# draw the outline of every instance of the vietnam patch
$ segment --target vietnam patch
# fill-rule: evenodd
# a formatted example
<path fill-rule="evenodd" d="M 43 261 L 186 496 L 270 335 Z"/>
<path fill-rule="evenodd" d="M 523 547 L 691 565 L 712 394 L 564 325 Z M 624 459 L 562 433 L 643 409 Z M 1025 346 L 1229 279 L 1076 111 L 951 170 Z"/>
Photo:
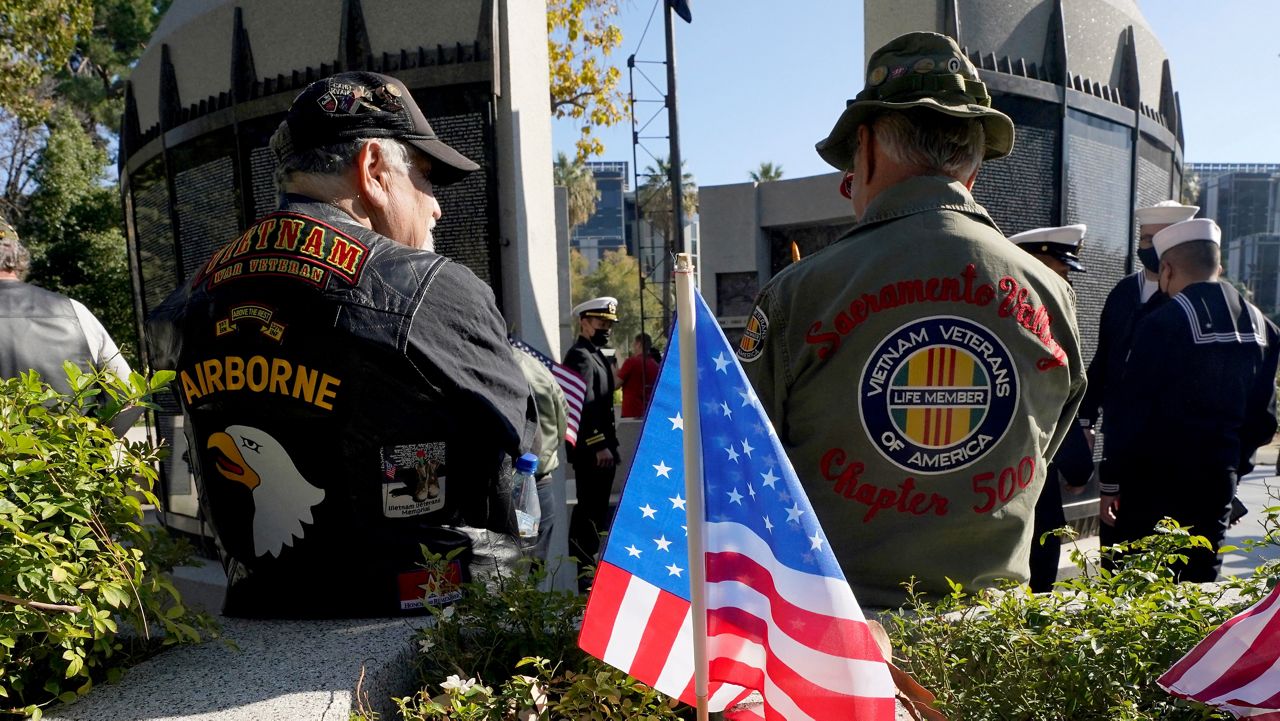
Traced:
<path fill-rule="evenodd" d="M 886 459 L 908 472 L 923 475 L 939 474 L 967 467 L 988 454 L 1005 435 L 1012 423 L 1019 392 L 1018 374 L 1010 352 L 993 332 L 972 320 L 951 316 L 936 316 L 912 321 L 887 335 L 870 355 L 859 380 L 859 399 L 862 423 L 869 440 Z"/>
<path fill-rule="evenodd" d="M 737 354 L 738 358 L 743 362 L 752 362 L 762 355 L 769 322 L 767 316 L 758 304 L 754 309 L 741 337 Z"/>

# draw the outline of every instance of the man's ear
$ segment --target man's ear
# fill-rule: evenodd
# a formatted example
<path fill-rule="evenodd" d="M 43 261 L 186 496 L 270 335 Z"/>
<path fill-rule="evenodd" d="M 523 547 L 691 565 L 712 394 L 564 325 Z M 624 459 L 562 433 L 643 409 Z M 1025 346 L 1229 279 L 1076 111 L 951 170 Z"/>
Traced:
<path fill-rule="evenodd" d="M 354 170 L 356 174 L 356 185 L 361 201 L 368 210 L 382 210 L 390 204 L 390 194 L 389 179 L 392 171 L 387 162 L 387 157 L 381 144 L 375 139 L 364 144 L 358 152 L 354 164 Z"/>

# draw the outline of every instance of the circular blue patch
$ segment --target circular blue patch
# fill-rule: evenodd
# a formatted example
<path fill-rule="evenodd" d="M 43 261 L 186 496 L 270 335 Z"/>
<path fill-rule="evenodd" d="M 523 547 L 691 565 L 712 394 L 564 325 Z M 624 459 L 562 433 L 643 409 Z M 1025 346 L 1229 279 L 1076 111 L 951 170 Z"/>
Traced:
<path fill-rule="evenodd" d="M 978 461 L 997 445 L 1011 426 L 1020 388 L 1016 367 L 1007 348 L 993 332 L 973 321 L 955 316 L 936 316 L 912 321 L 886 336 L 871 354 L 860 376 L 859 393 L 862 423 L 872 445 L 893 464 L 915 474 L 932 475 L 962 469 Z"/>

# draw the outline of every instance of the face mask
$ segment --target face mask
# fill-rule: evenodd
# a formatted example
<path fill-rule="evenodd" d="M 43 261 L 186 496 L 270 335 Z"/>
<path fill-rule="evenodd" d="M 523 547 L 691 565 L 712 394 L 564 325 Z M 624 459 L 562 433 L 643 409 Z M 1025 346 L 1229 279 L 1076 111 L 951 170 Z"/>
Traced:
<path fill-rule="evenodd" d="M 1158 255 L 1154 247 L 1148 248 L 1140 248 L 1136 251 L 1143 266 L 1152 273 L 1158 273 L 1160 265 Z"/>
<path fill-rule="evenodd" d="M 590 339 L 593 344 L 598 347 L 603 347 L 607 345 L 611 337 L 611 329 L 596 329 Z"/>

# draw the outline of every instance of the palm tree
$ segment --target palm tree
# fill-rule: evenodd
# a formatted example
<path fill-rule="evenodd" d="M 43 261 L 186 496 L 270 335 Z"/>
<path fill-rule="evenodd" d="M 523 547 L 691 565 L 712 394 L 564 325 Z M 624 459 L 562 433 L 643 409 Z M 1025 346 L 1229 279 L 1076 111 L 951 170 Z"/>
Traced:
<path fill-rule="evenodd" d="M 569 159 L 565 153 L 560 152 L 554 164 L 554 185 L 566 187 L 568 198 L 569 224 L 571 230 L 587 222 L 595 212 L 600 193 L 595 181 L 593 172 L 583 162 Z"/>
<path fill-rule="evenodd" d="M 647 179 L 638 189 L 636 202 L 643 218 L 663 240 L 665 251 L 661 257 L 668 260 L 660 263 L 661 294 L 658 298 L 662 312 L 661 329 L 669 328 L 671 319 L 671 305 L 673 301 L 670 258 L 682 250 L 682 233 L 675 226 L 671 179 L 672 166 L 667 158 L 656 157 L 654 165 L 648 166 L 645 171 Z M 691 173 L 681 172 L 682 210 L 686 223 L 697 211 L 697 186 Z M 649 273 L 657 271 L 656 267 L 644 272 Z"/>
<path fill-rule="evenodd" d="M 757 183 L 770 182 L 782 179 L 783 175 L 783 167 L 780 165 L 775 165 L 771 162 L 762 162 L 757 170 L 748 172 L 750 179 Z"/>
<path fill-rule="evenodd" d="M 655 164 L 647 167 L 644 173 L 649 177 L 639 189 L 637 196 L 637 202 L 643 216 L 670 245 L 680 235 L 674 227 L 671 182 L 670 184 L 671 166 L 667 158 L 655 158 Z M 683 171 L 681 176 L 683 213 L 686 220 L 697 212 L 697 187 L 693 175 Z"/>

